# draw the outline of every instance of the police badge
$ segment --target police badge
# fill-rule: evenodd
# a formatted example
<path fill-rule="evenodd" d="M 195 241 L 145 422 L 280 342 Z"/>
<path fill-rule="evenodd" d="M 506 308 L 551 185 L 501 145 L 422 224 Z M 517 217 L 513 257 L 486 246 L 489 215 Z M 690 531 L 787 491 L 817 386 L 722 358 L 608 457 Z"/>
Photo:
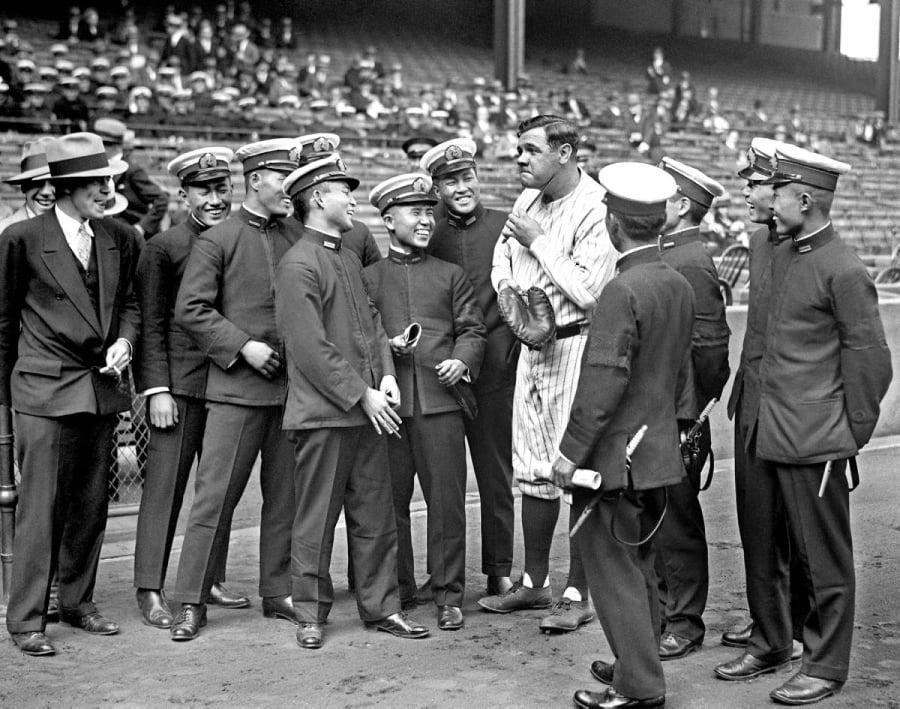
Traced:
<path fill-rule="evenodd" d="M 200 156 L 198 163 L 198 167 L 201 169 L 207 169 L 214 168 L 217 163 L 216 157 L 211 153 L 207 152 Z"/>
<path fill-rule="evenodd" d="M 325 153 L 334 152 L 335 146 L 330 140 L 323 136 L 318 138 L 313 144 L 313 150 L 318 153 Z"/>
<path fill-rule="evenodd" d="M 461 149 L 457 144 L 452 144 L 444 151 L 444 156 L 447 161 L 451 161 L 460 159 L 464 155 Z"/>
<path fill-rule="evenodd" d="M 427 191 L 426 183 L 424 179 L 420 177 L 415 180 L 412 184 L 412 188 L 415 192 L 426 193 Z"/>
<path fill-rule="evenodd" d="M 288 159 L 292 162 L 299 163 L 301 159 L 301 150 L 297 147 L 293 147 L 289 152 Z"/>

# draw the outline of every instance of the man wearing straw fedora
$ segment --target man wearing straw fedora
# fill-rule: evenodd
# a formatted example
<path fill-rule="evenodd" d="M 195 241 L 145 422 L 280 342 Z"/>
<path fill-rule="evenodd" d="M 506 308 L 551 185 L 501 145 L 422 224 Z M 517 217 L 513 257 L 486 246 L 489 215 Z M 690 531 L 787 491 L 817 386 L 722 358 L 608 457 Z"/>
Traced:
<path fill-rule="evenodd" d="M 50 180 L 50 175 L 46 157 L 46 146 L 53 138 L 39 138 L 25 144 L 20 164 L 20 173 L 4 180 L 9 184 L 19 186 L 25 198 L 23 205 L 17 210 L 0 221 L 0 234 L 12 224 L 38 216 L 52 209 L 55 203 L 55 192 Z"/>
<path fill-rule="evenodd" d="M 95 635 L 117 634 L 119 625 L 100 616 L 92 598 L 107 511 L 107 480 L 117 412 L 130 409 L 130 390 L 123 378 L 139 331 L 139 310 L 131 286 L 137 255 L 133 235 L 110 220 L 102 220 L 109 195 L 109 179 L 127 169 L 125 162 L 108 160 L 100 137 L 90 133 L 74 133 L 47 143 L 46 155 L 57 200 L 54 210 L 11 226 L 0 236 L 0 278 L 6 286 L 0 302 L 0 403 L 14 408 L 18 458 L 22 479 L 12 579 L 6 625 L 16 645 L 29 655 L 52 655 L 56 650 L 44 634 L 49 588 L 54 571 L 59 568 L 61 620 Z"/>

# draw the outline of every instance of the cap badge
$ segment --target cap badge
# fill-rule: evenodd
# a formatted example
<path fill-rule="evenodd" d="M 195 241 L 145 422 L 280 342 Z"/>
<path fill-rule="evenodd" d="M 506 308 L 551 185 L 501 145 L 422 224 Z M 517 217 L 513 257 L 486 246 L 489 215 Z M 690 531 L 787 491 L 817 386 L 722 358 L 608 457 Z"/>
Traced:
<path fill-rule="evenodd" d="M 757 158 L 757 154 L 754 148 L 750 147 L 747 151 L 747 158 L 748 162 L 751 166 L 756 164 Z"/>
<path fill-rule="evenodd" d="M 463 153 L 461 149 L 458 145 L 453 144 L 449 146 L 444 152 L 444 156 L 447 161 L 457 160 L 463 157 Z"/>
<path fill-rule="evenodd" d="M 342 159 L 338 158 L 335 163 L 336 166 L 338 170 L 342 172 L 346 172 L 346 166 Z"/>
<path fill-rule="evenodd" d="M 318 153 L 329 152 L 333 152 L 335 148 L 334 144 L 331 141 L 324 137 L 319 137 L 313 144 L 313 150 Z"/>
<path fill-rule="evenodd" d="M 294 147 L 289 151 L 288 158 L 291 162 L 299 163 L 301 158 L 301 151 L 298 147 Z"/>
<path fill-rule="evenodd" d="M 206 153 L 201 156 L 199 160 L 198 165 L 200 169 L 209 169 L 215 167 L 217 163 L 215 156 L 211 153 Z"/>
<path fill-rule="evenodd" d="M 427 192 L 426 184 L 424 179 L 420 177 L 415 180 L 412 185 L 412 189 L 417 192 L 423 193 Z"/>

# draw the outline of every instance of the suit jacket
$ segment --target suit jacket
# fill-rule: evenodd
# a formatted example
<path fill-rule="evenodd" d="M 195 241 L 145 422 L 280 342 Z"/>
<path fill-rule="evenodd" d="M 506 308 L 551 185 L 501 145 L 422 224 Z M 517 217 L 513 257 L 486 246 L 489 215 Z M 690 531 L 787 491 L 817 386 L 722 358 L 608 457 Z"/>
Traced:
<path fill-rule="evenodd" d="M 856 253 L 840 240 L 830 224 L 812 235 L 792 243 L 783 274 L 774 284 L 759 370 L 760 399 L 756 432 L 756 453 L 762 459 L 791 464 L 807 464 L 852 457 L 869 441 L 879 416 L 880 403 L 890 383 L 893 370 L 879 311 L 876 288 Z"/>
<path fill-rule="evenodd" d="M 144 246 L 138 262 L 135 285 L 142 316 L 142 333 L 139 360 L 136 376 L 138 391 L 165 386 L 171 393 L 194 398 L 203 398 L 205 393 L 208 361 L 189 333 L 175 321 L 176 299 L 188 259 L 198 235 L 207 228 L 189 215 L 184 222 L 158 235 Z"/>
<path fill-rule="evenodd" d="M 275 270 L 282 257 L 300 236 L 299 223 L 290 219 L 264 219 L 242 208 L 237 213 L 198 236 L 187 262 L 175 305 L 175 323 L 187 331 L 200 349 L 211 361 L 208 371 L 205 398 L 210 401 L 251 406 L 281 406 L 284 401 L 285 377 L 283 368 L 277 377 L 268 381 L 240 356 L 240 349 L 251 339 L 264 342 L 280 353 L 284 362 L 284 350 L 276 323 L 274 284 Z"/>
<path fill-rule="evenodd" d="M 467 365 L 471 379 L 477 379 L 485 345 L 485 329 L 482 315 L 476 303 L 473 289 L 464 271 L 458 266 L 419 252 L 404 254 L 391 249 L 388 258 L 364 269 L 364 282 L 373 301 L 381 314 L 383 326 L 389 339 L 401 333 L 411 322 L 418 322 L 422 327 L 421 338 L 411 354 L 393 358 L 401 394 L 400 417 L 411 417 L 414 412 L 414 396 L 421 411 L 425 415 L 459 410 L 460 406 L 449 390 L 440 383 L 434 366 L 447 359 L 459 359 Z"/>
<path fill-rule="evenodd" d="M 439 218 L 436 214 L 436 226 L 426 251 L 440 259 L 459 265 L 465 271 L 473 286 L 477 303 L 483 315 L 486 332 L 486 346 L 480 374 L 474 385 L 475 391 L 480 394 L 487 394 L 514 384 L 518 347 L 518 342 L 500 315 L 497 303 L 497 294 L 491 283 L 493 251 L 506 220 L 506 214 L 498 210 L 486 209 L 480 204 L 471 216 L 462 221 L 444 210 Z"/>
<path fill-rule="evenodd" d="M 168 196 L 148 175 L 142 167 L 130 163 L 128 169 L 116 179 L 116 190 L 128 199 L 128 206 L 122 216 L 129 224 L 140 225 L 144 231 L 144 235 L 149 238 L 158 232 L 160 224 L 168 209 Z"/>
<path fill-rule="evenodd" d="M 691 416 L 696 417 L 712 398 L 719 398 L 730 374 L 728 359 L 728 343 L 730 332 L 727 324 L 724 298 L 719 287 L 717 271 L 710 255 L 700 239 L 698 226 L 660 237 L 659 243 L 662 260 L 686 278 L 694 291 L 695 318 L 692 326 L 691 348 L 695 401 L 695 410 Z"/>
<path fill-rule="evenodd" d="M 160 54 L 159 66 L 165 65 L 170 57 L 175 56 L 179 57 L 179 63 L 180 71 L 183 75 L 187 75 L 194 71 L 203 67 L 199 65 L 199 54 L 197 50 L 197 45 L 192 38 L 184 33 L 179 39 L 177 43 L 173 46 L 169 37 L 167 36 Z"/>
<path fill-rule="evenodd" d="M 359 258 L 349 249 L 342 248 L 341 239 L 309 228 L 304 228 L 302 237 L 281 260 L 276 275 L 276 305 L 279 327 L 284 336 L 287 360 L 288 384 L 283 423 L 284 429 L 308 429 L 370 425 L 359 402 L 368 387 L 377 388 L 383 376 L 395 374 L 390 348 L 382 324 L 380 315 L 366 292 Z"/>
<path fill-rule="evenodd" d="M 364 268 L 376 262 L 380 261 L 383 257 L 379 248 L 369 228 L 363 222 L 353 219 L 353 229 L 341 235 L 342 244 L 342 248 L 350 249 L 356 254 Z"/>
<path fill-rule="evenodd" d="M 128 409 L 132 403 L 129 391 L 121 389 L 114 378 L 97 372 L 105 363 L 105 352 L 120 336 L 136 346 L 139 330 L 139 308 L 131 285 L 138 256 L 136 242 L 128 230 L 109 219 L 91 220 L 99 282 L 98 310 L 94 308 L 76 262 L 53 210 L 43 215 L 11 225 L 0 236 L 0 280 L 4 285 L 0 301 L 0 402 L 28 415 L 55 417 L 78 413 L 107 414 Z"/>
<path fill-rule="evenodd" d="M 614 490 L 624 488 L 649 489 L 677 483 L 685 476 L 679 445 L 676 406 L 689 382 L 691 333 L 694 316 L 692 288 L 685 278 L 663 263 L 655 246 L 626 254 L 618 262 L 619 274 L 605 286 L 594 310 L 569 421 L 559 447 L 561 453 L 579 466 L 599 471 L 602 476 L 602 490 Z M 643 424 L 649 427 L 632 458 L 630 476 L 626 475 L 626 444 Z"/>
<path fill-rule="evenodd" d="M 13 224 L 33 218 L 35 215 L 23 204 L 21 207 L 8 216 L 3 219 L 0 219 L 0 235 L 8 227 Z"/>

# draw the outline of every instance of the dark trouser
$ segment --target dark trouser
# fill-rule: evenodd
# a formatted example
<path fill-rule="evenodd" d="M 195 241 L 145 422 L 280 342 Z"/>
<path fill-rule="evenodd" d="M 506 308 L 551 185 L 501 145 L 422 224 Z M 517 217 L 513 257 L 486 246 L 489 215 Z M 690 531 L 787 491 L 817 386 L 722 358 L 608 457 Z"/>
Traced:
<path fill-rule="evenodd" d="M 230 532 L 233 513 L 245 488 L 257 456 L 261 454 L 260 482 L 262 491 L 262 504 L 260 528 L 260 595 L 264 597 L 286 596 L 290 593 L 290 572 L 291 526 L 295 511 L 291 475 L 291 446 L 281 428 L 282 407 L 257 407 L 208 402 L 206 426 L 202 444 L 203 452 L 196 473 L 196 490 L 184 537 L 173 601 L 194 604 L 205 602 L 212 584 L 216 581 L 223 547 Z"/>
<path fill-rule="evenodd" d="M 662 665 L 658 655 L 659 639 L 659 608 L 657 582 L 655 571 L 653 541 L 634 547 L 623 544 L 612 536 L 611 525 L 614 519 L 616 535 L 621 539 L 632 542 L 647 536 L 659 517 L 662 489 L 627 493 L 606 493 L 575 536 L 583 561 L 594 606 L 615 659 L 613 686 L 625 696 L 636 699 L 646 699 L 664 695 L 666 690 Z M 573 494 L 572 515 L 579 516 L 595 492 L 576 490 Z"/>
<path fill-rule="evenodd" d="M 294 447 L 293 479 L 296 508 L 292 536 L 291 582 L 294 609 L 300 622 L 325 622 L 334 600 L 330 568 L 336 523 L 343 507 L 350 536 L 349 554 L 355 574 L 357 607 L 363 621 L 376 621 L 398 612 L 400 608 L 397 575 L 397 540 L 386 441 L 367 423 L 363 426 L 289 431 L 288 436 Z"/>
<path fill-rule="evenodd" d="M 668 501 L 667 511 L 661 527 L 654 539 L 656 547 L 656 570 L 660 580 L 660 597 L 664 619 L 664 630 L 689 640 L 702 642 L 705 634 L 705 626 L 702 617 L 707 601 L 709 582 L 708 553 L 703 514 L 699 499 L 702 470 L 691 470 L 682 482 L 667 487 Z M 705 438 L 708 442 L 709 430 L 707 425 Z"/>
<path fill-rule="evenodd" d="M 742 423 L 741 410 L 739 406 L 735 415 L 735 457 L 734 461 L 735 477 L 735 489 L 738 527 L 747 566 L 747 550 L 751 547 L 751 553 L 764 547 L 758 536 L 761 532 L 754 523 L 758 512 L 755 507 L 757 495 L 767 496 L 766 491 L 754 489 L 757 483 L 757 476 L 747 451 L 745 432 Z M 791 623 L 794 640 L 802 641 L 803 629 L 809 608 L 809 602 L 805 589 L 805 577 L 802 565 L 796 554 L 789 554 L 790 578 L 789 586 Z M 783 525 L 787 524 L 784 514 L 778 513 Z M 780 534 L 788 536 L 787 527 Z M 768 544 L 774 544 L 773 540 L 769 538 Z M 749 574 L 746 582 L 749 589 Z"/>
<path fill-rule="evenodd" d="M 144 480 L 136 532 L 134 582 L 134 588 L 163 589 L 172 544 L 190 471 L 196 457 L 200 455 L 206 420 L 206 402 L 197 398 L 173 395 L 177 407 L 178 421 L 173 428 L 162 429 L 151 426 Z M 227 533 L 215 566 L 214 582 L 224 581 L 229 538 Z"/>
<path fill-rule="evenodd" d="M 509 576 L 512 568 L 514 529 L 514 502 L 512 490 L 512 405 L 514 386 L 514 380 L 507 387 L 484 394 L 476 393 L 479 415 L 473 420 L 465 419 L 465 434 L 468 441 L 480 497 L 481 515 L 482 574 L 495 576 Z"/>
<path fill-rule="evenodd" d="M 431 415 L 420 414 L 402 419 L 400 439 L 388 439 L 389 456 L 398 542 L 398 570 L 401 599 L 411 599 L 416 592 L 409 508 L 413 492 L 414 478 L 417 473 L 427 505 L 427 535 L 428 563 L 435 604 L 462 606 L 465 581 L 466 514 L 465 510 L 466 468 L 463 415 L 458 411 Z"/>
<path fill-rule="evenodd" d="M 744 550 L 750 612 L 756 624 L 747 649 L 755 657 L 772 662 L 785 661 L 790 658 L 792 642 L 790 560 L 793 555 L 801 567 L 808 610 L 803 625 L 802 640 L 804 647 L 801 671 L 814 677 L 842 681 L 847 679 L 855 605 L 855 580 L 849 510 L 849 493 L 845 475 L 846 461 L 835 462 L 823 498 L 817 497 L 825 464 L 791 465 L 758 459 L 752 447 L 748 461 L 753 483 L 745 489 L 744 509 L 747 537 Z"/>
<path fill-rule="evenodd" d="M 74 615 L 84 615 L 95 610 L 92 598 L 107 515 L 107 488 L 112 455 L 113 438 L 117 415 L 80 414 L 51 418 L 15 413 L 16 446 L 21 475 L 12 575 L 7 612 L 7 628 L 11 632 L 45 631 L 46 611 L 51 581 L 58 567 L 60 611 Z"/>

